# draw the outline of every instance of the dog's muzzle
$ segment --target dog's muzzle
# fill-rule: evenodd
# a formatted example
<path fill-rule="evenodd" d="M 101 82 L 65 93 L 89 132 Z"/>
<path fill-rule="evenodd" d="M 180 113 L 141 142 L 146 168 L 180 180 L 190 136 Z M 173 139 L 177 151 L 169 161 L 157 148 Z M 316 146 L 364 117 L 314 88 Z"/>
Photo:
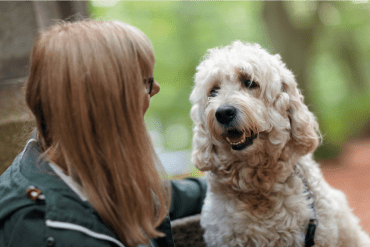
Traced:
<path fill-rule="evenodd" d="M 215 115 L 217 120 L 222 126 L 226 128 L 226 132 L 223 135 L 233 150 L 237 150 L 239 151 L 253 144 L 253 140 L 258 136 L 253 131 L 241 130 L 236 129 L 234 125 L 237 125 L 237 110 L 235 107 L 228 105 L 221 105 L 216 111 Z"/>

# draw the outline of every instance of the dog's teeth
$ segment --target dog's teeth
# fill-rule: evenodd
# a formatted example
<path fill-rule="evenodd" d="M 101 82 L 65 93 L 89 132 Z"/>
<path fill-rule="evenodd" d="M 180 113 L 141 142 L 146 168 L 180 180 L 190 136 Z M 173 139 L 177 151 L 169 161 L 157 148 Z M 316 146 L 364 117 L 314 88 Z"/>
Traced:
<path fill-rule="evenodd" d="M 246 140 L 246 136 L 244 132 L 243 135 L 240 140 L 241 141 L 235 142 L 231 142 L 231 141 L 227 136 L 226 139 L 229 143 L 230 144 L 234 146 L 239 145 L 245 142 Z"/>
<path fill-rule="evenodd" d="M 229 144 L 234 146 L 239 145 L 245 143 L 246 139 L 246 133 L 244 132 L 239 141 L 235 142 L 232 142 L 229 137 L 226 136 L 226 140 L 230 143 Z"/>

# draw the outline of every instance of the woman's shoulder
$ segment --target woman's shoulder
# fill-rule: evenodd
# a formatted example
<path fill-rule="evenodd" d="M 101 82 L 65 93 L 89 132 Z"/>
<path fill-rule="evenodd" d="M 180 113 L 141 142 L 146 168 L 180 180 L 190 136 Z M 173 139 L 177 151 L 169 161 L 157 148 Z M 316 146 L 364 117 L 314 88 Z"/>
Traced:
<path fill-rule="evenodd" d="M 44 220 L 45 211 L 42 205 L 28 205 L 24 207 L 19 209 L 8 215 L 0 220 L 0 246 L 10 247 L 17 246 L 45 246 L 46 244 L 44 240 L 45 226 Z"/>
<path fill-rule="evenodd" d="M 25 246 L 29 247 L 50 246 L 97 246 L 101 247 L 122 246 L 112 241 L 107 241 L 106 239 L 98 238 L 89 235 L 82 231 L 71 229 L 63 229 L 51 227 L 49 226 L 45 216 L 45 206 L 39 205 L 31 205 L 18 210 L 11 215 L 6 219 L 0 222 L 0 246 L 9 247 L 14 247 Z"/>
<path fill-rule="evenodd" d="M 30 141 L 22 153 L 17 157 L 13 163 L 0 177 L 0 246 L 52 246 L 58 242 L 57 246 L 124 246 L 104 224 L 99 216 L 88 202 L 84 201 L 76 194 L 55 174 L 46 161 L 42 159 L 39 152 L 33 141 Z"/>

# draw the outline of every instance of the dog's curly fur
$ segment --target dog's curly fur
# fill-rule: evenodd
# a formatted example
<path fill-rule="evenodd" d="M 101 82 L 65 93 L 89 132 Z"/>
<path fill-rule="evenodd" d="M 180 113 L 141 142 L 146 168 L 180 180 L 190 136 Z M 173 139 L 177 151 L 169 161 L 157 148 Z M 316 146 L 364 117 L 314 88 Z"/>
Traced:
<path fill-rule="evenodd" d="M 303 96 L 297 88 L 297 84 L 291 71 L 286 68 L 279 55 L 271 55 L 257 44 L 251 44 L 235 41 L 231 46 L 211 49 L 197 68 L 195 79 L 195 86 L 190 98 L 193 103 L 191 117 L 195 124 L 193 142 L 192 161 L 199 170 L 207 171 L 209 187 L 202 212 L 201 225 L 205 231 L 204 239 L 208 246 L 251 246 L 255 247 L 272 246 L 276 247 L 303 246 L 309 220 L 313 216 L 312 199 L 314 201 L 319 223 L 315 235 L 316 246 L 338 246 L 359 247 L 370 246 L 370 238 L 361 228 L 358 218 L 353 214 L 343 193 L 333 188 L 325 181 L 319 166 L 312 158 L 312 153 L 319 144 L 321 137 L 316 119 L 303 102 Z M 234 150 L 224 136 L 230 128 L 249 134 L 256 133 L 256 138 L 242 150 Z M 215 116 L 216 110 L 225 105 L 232 106 L 236 109 L 236 116 L 231 127 L 220 123 Z M 247 87 L 252 81 L 256 83 L 256 87 Z M 309 198 L 308 191 L 313 191 L 313 198 Z"/>

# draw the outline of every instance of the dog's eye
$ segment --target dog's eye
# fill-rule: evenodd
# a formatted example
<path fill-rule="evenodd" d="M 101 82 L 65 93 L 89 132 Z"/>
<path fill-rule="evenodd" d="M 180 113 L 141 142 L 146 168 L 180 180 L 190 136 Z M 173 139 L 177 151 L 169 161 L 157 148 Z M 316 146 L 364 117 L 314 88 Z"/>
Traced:
<path fill-rule="evenodd" d="M 248 88 L 252 89 L 258 87 L 258 84 L 253 81 L 249 80 L 245 80 L 244 83 L 244 85 Z"/>
<path fill-rule="evenodd" d="M 212 89 L 209 94 L 210 97 L 216 97 L 218 93 L 218 90 L 221 88 L 217 87 L 216 87 L 212 88 Z"/>

